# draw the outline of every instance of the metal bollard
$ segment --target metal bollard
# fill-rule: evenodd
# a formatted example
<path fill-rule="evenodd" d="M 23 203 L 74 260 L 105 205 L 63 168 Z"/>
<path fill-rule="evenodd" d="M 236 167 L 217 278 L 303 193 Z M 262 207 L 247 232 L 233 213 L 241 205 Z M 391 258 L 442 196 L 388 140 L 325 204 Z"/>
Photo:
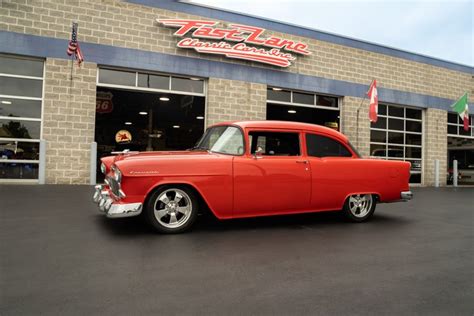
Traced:
<path fill-rule="evenodd" d="M 92 142 L 91 144 L 90 157 L 90 184 L 92 185 L 96 185 L 96 181 L 97 161 L 97 144 L 96 142 Z"/>
<path fill-rule="evenodd" d="M 437 158 L 435 161 L 435 187 L 439 187 L 439 161 Z"/>
<path fill-rule="evenodd" d="M 456 187 L 458 186 L 458 162 L 459 161 L 455 160 L 453 162 L 453 186 Z"/>
<path fill-rule="evenodd" d="M 41 184 L 45 184 L 45 179 L 46 159 L 46 141 L 43 139 L 41 139 L 39 145 L 39 157 L 38 176 L 38 183 Z"/>

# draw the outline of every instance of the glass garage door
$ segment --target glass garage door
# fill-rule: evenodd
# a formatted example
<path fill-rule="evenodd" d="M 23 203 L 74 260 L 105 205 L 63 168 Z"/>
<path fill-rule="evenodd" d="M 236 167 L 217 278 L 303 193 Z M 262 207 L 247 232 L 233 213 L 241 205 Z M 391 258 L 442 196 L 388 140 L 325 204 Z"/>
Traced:
<path fill-rule="evenodd" d="M 150 151 L 183 150 L 193 147 L 205 130 L 205 80 L 200 78 L 122 69 L 99 68 L 99 74 L 97 84 L 96 123 L 95 134 L 95 139 L 98 145 L 98 157 L 108 156 L 112 152 L 127 149 L 134 151 Z M 98 170 L 97 179 L 101 180 L 102 175 Z"/>
<path fill-rule="evenodd" d="M 408 161 L 412 163 L 410 183 L 414 183 L 421 184 L 422 174 L 422 133 L 423 127 L 422 110 L 408 107 L 380 104 L 378 110 L 379 113 L 377 122 L 371 124 L 370 141 L 370 156 L 372 157 L 396 160 Z"/>
<path fill-rule="evenodd" d="M 470 121 L 469 130 L 465 131 L 463 121 L 457 113 L 448 113 L 447 138 L 447 143 L 448 151 L 447 155 L 448 163 L 448 184 L 452 184 L 453 180 L 453 163 L 455 159 L 458 163 L 458 170 L 459 174 L 458 179 L 458 183 L 464 185 L 474 185 L 474 115 L 470 115 Z"/>
<path fill-rule="evenodd" d="M 0 182 L 30 181 L 34 182 L 38 181 L 39 149 L 39 143 L 41 136 L 41 126 L 44 68 L 44 60 L 36 60 L 7 55 L 0 55 Z"/>
<path fill-rule="evenodd" d="M 311 92 L 295 91 L 288 90 L 276 87 L 267 87 L 267 120 L 274 120 L 293 121 L 327 126 L 336 130 L 340 130 L 340 111 L 339 102 L 340 98 L 336 96 L 322 95 Z"/>

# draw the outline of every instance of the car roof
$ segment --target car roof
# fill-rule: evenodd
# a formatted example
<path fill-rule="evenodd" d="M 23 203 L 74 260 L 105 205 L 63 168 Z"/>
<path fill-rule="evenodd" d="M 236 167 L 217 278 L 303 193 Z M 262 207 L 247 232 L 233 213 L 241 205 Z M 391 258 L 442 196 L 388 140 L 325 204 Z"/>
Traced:
<path fill-rule="evenodd" d="M 238 126 L 244 129 L 247 128 L 261 128 L 292 129 L 317 132 L 341 139 L 347 142 L 348 140 L 347 136 L 333 129 L 324 126 L 313 124 L 297 122 L 288 121 L 266 120 L 261 120 L 259 121 L 232 121 L 215 124 L 211 126 L 234 125 Z"/>

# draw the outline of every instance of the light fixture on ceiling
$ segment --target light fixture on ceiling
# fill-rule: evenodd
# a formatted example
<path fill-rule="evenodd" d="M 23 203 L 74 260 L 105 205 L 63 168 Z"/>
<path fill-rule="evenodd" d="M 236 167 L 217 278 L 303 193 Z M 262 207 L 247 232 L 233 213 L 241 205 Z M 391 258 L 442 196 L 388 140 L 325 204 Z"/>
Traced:
<path fill-rule="evenodd" d="M 168 101 L 171 100 L 167 97 L 160 97 L 159 100 L 162 101 Z"/>
<path fill-rule="evenodd" d="M 125 125 L 132 125 L 132 122 L 125 122 Z"/>
<path fill-rule="evenodd" d="M 178 125 L 173 125 L 173 128 L 178 129 L 181 127 Z"/>
<path fill-rule="evenodd" d="M 288 113 L 295 114 L 296 112 L 296 110 L 288 110 Z"/>
<path fill-rule="evenodd" d="M 282 88 L 273 87 L 272 90 L 277 91 L 282 91 Z"/>
<path fill-rule="evenodd" d="M 204 118 L 203 116 L 197 116 L 196 119 L 201 120 L 205 119 Z"/>
<path fill-rule="evenodd" d="M 189 80 L 197 81 L 201 80 L 201 79 L 193 77 L 192 77 L 188 79 L 191 79 Z"/>
<path fill-rule="evenodd" d="M 6 101 L 4 100 L 0 102 L 3 104 L 12 104 L 12 102 L 10 101 Z"/>
<path fill-rule="evenodd" d="M 148 113 L 144 111 L 140 111 L 139 114 L 140 115 L 147 115 Z"/>

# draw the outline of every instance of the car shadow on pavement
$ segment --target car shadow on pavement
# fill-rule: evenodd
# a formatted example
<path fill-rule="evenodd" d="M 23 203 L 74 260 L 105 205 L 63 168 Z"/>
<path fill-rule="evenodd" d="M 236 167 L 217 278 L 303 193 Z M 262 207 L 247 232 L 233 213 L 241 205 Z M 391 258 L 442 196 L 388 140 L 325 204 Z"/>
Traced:
<path fill-rule="evenodd" d="M 249 218 L 228 220 L 224 220 L 220 221 L 213 217 L 208 215 L 197 222 L 194 228 L 195 231 L 240 231 L 260 229 L 293 229 L 297 230 L 304 229 L 335 228 L 346 227 L 375 223 L 377 224 L 381 223 L 385 226 L 404 224 L 407 220 L 392 216 L 374 214 L 373 218 L 368 223 L 355 223 L 346 221 L 340 212 L 334 211 L 332 212 L 325 212 L 302 214 Z"/>
<path fill-rule="evenodd" d="M 342 227 L 347 227 L 347 229 L 361 225 L 383 225 L 385 229 L 402 225 L 407 224 L 408 220 L 394 215 L 379 214 L 375 213 L 372 219 L 366 223 L 357 223 L 347 222 L 339 212 L 322 212 L 315 213 L 275 216 L 270 216 L 251 218 L 224 220 L 219 220 L 210 214 L 203 214 L 199 216 L 193 228 L 189 233 L 201 233 L 246 231 L 263 230 L 276 230 L 280 229 L 293 230 L 330 228 L 339 229 Z M 94 217 L 98 225 L 109 233 L 118 236 L 133 236 L 157 234 L 145 221 L 141 216 L 137 217 L 110 219 L 100 215 Z"/>
<path fill-rule="evenodd" d="M 149 235 L 154 233 L 153 229 L 146 223 L 141 216 L 134 217 L 122 218 L 111 219 L 106 217 L 101 214 L 94 215 L 95 222 L 100 228 L 113 235 L 118 236 L 130 236 Z"/>

